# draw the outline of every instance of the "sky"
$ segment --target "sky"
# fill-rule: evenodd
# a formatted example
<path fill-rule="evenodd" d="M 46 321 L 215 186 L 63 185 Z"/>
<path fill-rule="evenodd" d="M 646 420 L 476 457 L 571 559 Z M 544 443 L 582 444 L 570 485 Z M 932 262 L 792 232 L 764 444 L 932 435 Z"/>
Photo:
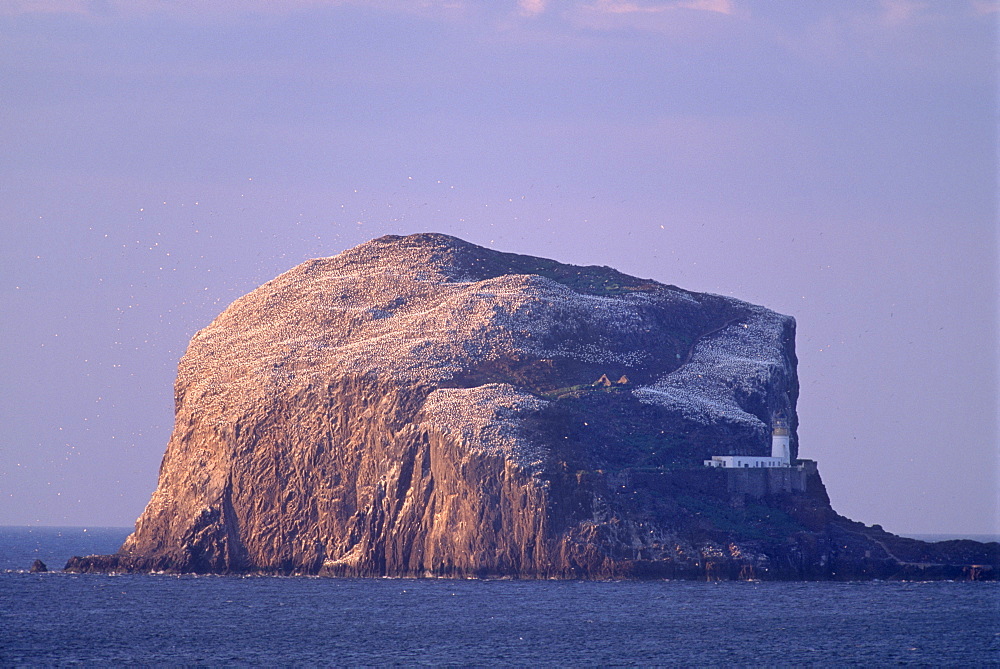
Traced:
<path fill-rule="evenodd" d="M 976 1 L 550 0 L 244 0 L 0 0 L 0 512 L 0 525 L 131 526 L 149 500 L 172 425 L 172 381 L 188 340 L 233 300 L 308 258 L 330 256 L 384 234 L 441 231 L 495 249 L 603 266 L 690 289 L 738 297 L 795 317 L 798 325 L 800 456 L 817 460 L 835 509 L 848 517 L 902 534 L 1000 534 L 998 356 L 997 3 Z"/>

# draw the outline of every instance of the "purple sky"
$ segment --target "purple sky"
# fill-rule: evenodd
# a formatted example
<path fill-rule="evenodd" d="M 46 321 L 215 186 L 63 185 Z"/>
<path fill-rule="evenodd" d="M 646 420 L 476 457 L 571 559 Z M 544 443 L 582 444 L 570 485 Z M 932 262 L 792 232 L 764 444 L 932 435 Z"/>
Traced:
<path fill-rule="evenodd" d="M 3 0 L 0 4 L 0 335 L 0 524 L 131 525 L 149 498 L 172 424 L 172 384 L 178 359 L 192 334 L 237 297 L 307 258 L 332 255 L 376 236 L 437 230 L 494 248 L 582 264 L 602 264 L 690 289 L 739 297 L 794 316 L 798 322 L 801 456 L 817 459 L 837 511 L 900 533 L 1000 533 L 998 506 L 997 15 L 994 2 L 780 2 L 748 0 L 529 0 L 488 3 L 465 0 L 243 0 Z"/>

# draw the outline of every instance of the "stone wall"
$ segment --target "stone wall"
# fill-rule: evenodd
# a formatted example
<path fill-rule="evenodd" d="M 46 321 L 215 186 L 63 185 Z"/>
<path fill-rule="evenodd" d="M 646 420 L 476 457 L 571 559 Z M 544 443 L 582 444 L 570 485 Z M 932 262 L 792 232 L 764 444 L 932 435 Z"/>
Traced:
<path fill-rule="evenodd" d="M 809 476 L 817 471 L 815 463 L 807 460 L 807 464 L 798 467 L 725 469 L 727 480 L 727 490 L 730 495 L 745 495 L 758 500 L 766 495 L 796 493 L 807 493 Z"/>

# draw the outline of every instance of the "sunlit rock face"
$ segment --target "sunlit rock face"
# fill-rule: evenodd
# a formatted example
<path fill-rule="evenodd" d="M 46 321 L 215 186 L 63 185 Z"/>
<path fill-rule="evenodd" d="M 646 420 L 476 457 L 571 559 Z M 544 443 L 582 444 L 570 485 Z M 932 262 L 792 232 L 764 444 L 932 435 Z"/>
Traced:
<path fill-rule="evenodd" d="M 780 415 L 790 426 L 793 459 L 797 451 L 797 385 L 793 319 L 735 299 L 691 292 L 601 267 L 581 267 L 485 249 L 446 235 L 384 236 L 334 257 L 308 261 L 239 299 L 193 338 L 179 366 L 175 387 L 176 419 L 156 491 L 118 554 L 70 559 L 69 571 L 261 572 L 351 575 L 555 578 L 677 577 L 686 578 L 996 578 L 998 544 L 924 544 L 851 522 L 833 512 L 815 467 L 755 472 L 705 468 L 701 461 L 717 454 L 769 455 L 770 423 Z"/>
<path fill-rule="evenodd" d="M 185 571 L 267 571 L 351 574 L 568 576 L 625 573 L 635 558 L 680 567 L 699 561 L 702 548 L 685 528 L 690 512 L 665 495 L 649 509 L 620 494 L 631 471 L 683 472 L 716 453 L 768 454 L 771 416 L 790 416 L 794 436 L 796 389 L 793 319 L 735 299 L 695 293 L 599 267 L 579 267 L 486 249 L 441 234 L 381 237 L 334 257 L 308 261 L 239 299 L 193 338 L 180 364 L 175 388 L 176 424 L 161 467 L 158 487 L 121 552 L 146 568 Z M 593 386 L 602 375 L 612 383 Z"/>
<path fill-rule="evenodd" d="M 153 497 L 119 555 L 123 566 L 181 571 L 264 571 L 372 575 L 586 576 L 625 575 L 644 569 L 673 574 L 702 565 L 707 547 L 729 545 L 697 519 L 699 506 L 677 493 L 685 476 L 699 477 L 702 459 L 721 453 L 768 455 L 771 419 L 778 413 L 790 419 L 794 454 L 797 387 L 793 319 L 735 299 L 696 293 L 600 267 L 578 267 L 538 258 L 496 252 L 438 233 L 376 239 L 334 257 L 308 261 L 239 299 L 193 338 L 179 366 L 175 388 L 176 422 Z M 661 491 L 634 483 L 642 476 L 659 476 Z"/>
<path fill-rule="evenodd" d="M 714 453 L 768 454 L 770 417 L 781 411 L 795 427 L 796 380 L 793 319 L 730 298 L 689 292 L 601 267 L 576 267 L 538 258 L 501 253 L 438 234 L 379 238 L 331 258 L 308 261 L 236 301 L 193 339 L 180 365 L 175 387 L 176 422 L 152 499 L 121 551 L 151 568 L 185 571 L 284 571 L 413 575 L 438 574 L 568 576 L 615 572 L 636 555 L 677 562 L 700 554 L 677 520 L 637 506 L 614 490 L 632 469 L 668 471 L 693 467 Z M 603 375 L 613 384 L 592 386 Z"/>

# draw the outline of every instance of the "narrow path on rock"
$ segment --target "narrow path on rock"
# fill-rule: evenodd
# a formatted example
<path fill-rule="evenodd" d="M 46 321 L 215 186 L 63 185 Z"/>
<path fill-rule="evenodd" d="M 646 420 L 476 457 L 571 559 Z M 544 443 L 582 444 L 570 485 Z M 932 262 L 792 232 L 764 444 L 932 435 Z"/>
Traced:
<path fill-rule="evenodd" d="M 884 542 L 879 539 L 863 533 L 845 528 L 841 526 L 840 529 L 848 533 L 860 536 L 879 545 L 891 559 L 904 566 L 927 567 L 942 567 L 949 566 L 943 563 L 914 562 L 903 560 L 896 556 L 888 547 Z"/>

